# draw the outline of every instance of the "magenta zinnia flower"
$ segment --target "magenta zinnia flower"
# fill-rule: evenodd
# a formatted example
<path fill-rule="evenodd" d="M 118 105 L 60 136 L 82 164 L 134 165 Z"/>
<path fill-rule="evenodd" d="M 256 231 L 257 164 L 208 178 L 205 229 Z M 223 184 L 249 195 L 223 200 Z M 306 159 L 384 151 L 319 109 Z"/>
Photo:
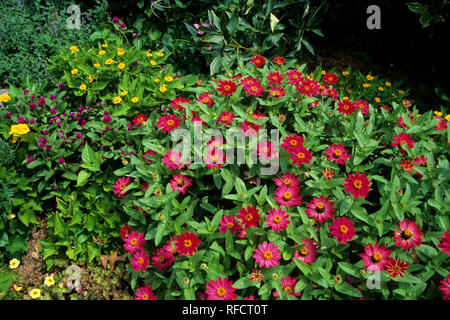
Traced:
<path fill-rule="evenodd" d="M 409 148 L 414 148 L 414 142 L 415 142 L 410 135 L 406 134 L 403 132 L 402 132 L 398 135 L 396 135 L 393 137 L 394 141 L 392 144 L 392 146 L 401 148 L 401 153 L 404 154 L 405 152 L 402 148 L 403 145 L 405 145 Z"/>
<path fill-rule="evenodd" d="M 219 123 L 226 125 L 224 126 L 228 126 L 231 125 L 235 116 L 233 113 L 227 112 L 222 112 L 220 115 L 218 121 L 217 119 L 217 123 L 221 124 Z"/>
<path fill-rule="evenodd" d="M 278 248 L 278 245 L 275 245 L 271 242 L 268 243 L 264 241 L 263 244 L 260 244 L 257 249 L 254 250 L 255 253 L 252 256 L 256 261 L 259 265 L 260 269 L 262 267 L 269 268 L 274 266 L 279 265 L 279 261 L 281 258 L 280 252 Z"/>
<path fill-rule="evenodd" d="M 446 282 L 445 280 L 441 280 L 440 282 L 441 284 L 438 288 L 442 291 L 444 295 L 443 299 L 446 300 L 450 300 L 450 273 L 447 277 Z"/>
<path fill-rule="evenodd" d="M 344 179 L 346 183 L 344 185 L 346 193 L 347 192 L 348 192 L 353 195 L 356 200 L 359 196 L 363 198 L 367 197 L 368 192 L 371 190 L 370 185 L 371 184 L 369 180 L 366 176 L 365 174 L 361 174 L 357 172 L 354 175 L 349 173 L 348 178 Z"/>
<path fill-rule="evenodd" d="M 292 149 L 292 154 L 293 155 L 288 158 L 291 159 L 293 164 L 298 164 L 296 165 L 300 166 L 303 164 L 309 164 L 311 160 L 313 157 L 311 151 L 308 150 L 302 145 L 293 150 Z"/>
<path fill-rule="evenodd" d="M 357 110 L 357 108 L 353 102 L 348 99 L 342 99 L 344 100 L 340 101 L 337 102 L 338 110 L 339 113 L 343 113 L 347 115 L 348 116 Z"/>
<path fill-rule="evenodd" d="M 191 256 L 196 253 L 199 246 L 201 242 L 201 240 L 199 240 L 197 235 L 188 231 L 187 230 L 184 234 L 180 234 L 179 237 L 175 237 L 171 240 L 175 241 L 175 245 L 177 249 L 177 252 L 181 255 L 187 255 Z"/>
<path fill-rule="evenodd" d="M 204 292 L 208 295 L 207 300 L 233 300 L 237 298 L 236 294 L 234 294 L 235 288 L 232 287 L 233 283 L 232 281 L 228 281 L 228 278 L 221 279 L 221 277 L 218 277 L 217 281 L 211 280 L 206 284 L 207 290 Z"/>
<path fill-rule="evenodd" d="M 393 279 L 397 276 L 404 278 L 403 272 L 405 274 L 409 266 L 406 262 L 400 260 L 400 258 L 399 257 L 396 261 L 393 257 L 389 257 L 387 263 L 385 267 L 386 269 L 392 277 Z"/>
<path fill-rule="evenodd" d="M 255 56 L 252 58 L 251 59 L 250 63 L 252 63 L 258 68 L 262 66 L 266 63 L 265 58 L 261 56 Z"/>
<path fill-rule="evenodd" d="M 347 243 L 347 241 L 351 241 L 355 236 L 355 230 L 352 221 L 344 217 L 339 217 L 334 220 L 332 224 L 329 228 L 331 230 L 331 234 L 337 239 L 338 243 Z"/>
<path fill-rule="evenodd" d="M 420 229 L 414 221 L 409 221 L 406 217 L 398 226 L 401 231 L 394 231 L 394 235 L 393 239 L 395 240 L 395 245 L 400 247 L 408 251 L 412 248 L 416 247 L 420 245 L 422 240 L 421 238 L 423 234 Z"/>
<path fill-rule="evenodd" d="M 330 199 L 323 196 L 318 197 L 320 198 L 314 197 L 312 201 L 307 204 L 309 208 L 305 210 L 305 211 L 309 218 L 313 218 L 317 221 L 322 224 L 325 220 L 333 218 L 333 212 L 335 211 L 333 207 L 334 203 L 328 200 Z"/>
<path fill-rule="evenodd" d="M 385 270 L 386 266 L 389 262 L 388 258 L 392 251 L 393 250 L 386 250 L 386 245 L 380 246 L 379 246 L 377 242 L 373 245 L 369 243 L 367 247 L 364 248 L 365 252 L 359 255 L 362 257 L 365 264 L 365 268 L 371 270 L 380 271 Z"/>
<path fill-rule="evenodd" d="M 131 262 L 132 267 L 133 265 L 133 271 L 137 271 L 141 270 L 145 272 L 147 267 L 149 263 L 149 255 L 146 254 L 144 250 L 139 250 L 141 251 L 137 251 L 133 256 Z"/>
<path fill-rule="evenodd" d="M 122 177 L 118 179 L 113 187 L 113 193 L 120 197 L 124 198 L 124 197 L 126 193 L 121 192 L 131 183 L 131 179 L 127 177 Z"/>
<path fill-rule="evenodd" d="M 125 242 L 123 246 L 124 248 L 128 253 L 133 254 L 138 250 L 142 250 L 142 246 L 145 242 L 146 241 L 144 238 L 144 233 L 139 233 L 136 231 L 132 231 L 124 240 Z"/>
<path fill-rule="evenodd" d="M 270 85 L 277 84 L 281 85 L 284 78 L 279 72 L 270 72 L 267 76 L 268 84 Z"/>
<path fill-rule="evenodd" d="M 299 185 L 299 180 L 296 176 L 295 174 L 287 172 L 288 173 L 283 174 L 281 178 L 278 178 L 278 177 L 274 179 L 275 183 L 278 187 L 284 186 L 284 185 L 288 187 L 298 187 Z"/>
<path fill-rule="evenodd" d="M 259 221 L 260 221 L 260 217 L 259 210 L 252 206 L 247 206 L 247 208 L 241 207 L 238 212 L 239 214 L 235 217 L 242 222 L 241 223 L 241 224 L 244 229 L 248 229 L 250 227 L 258 227 Z"/>
<path fill-rule="evenodd" d="M 219 224 L 220 224 L 218 228 L 221 233 L 226 233 L 227 230 L 231 230 L 229 231 L 233 234 L 240 231 L 241 227 L 240 226 L 232 215 L 228 215 L 230 216 L 223 216 Z"/>
<path fill-rule="evenodd" d="M 345 165 L 347 160 L 351 157 L 350 156 L 347 151 L 341 143 L 339 143 L 336 145 L 334 144 L 329 146 L 329 148 L 325 150 L 325 154 L 328 156 L 328 160 L 334 161 L 338 164 Z"/>
<path fill-rule="evenodd" d="M 297 281 L 295 277 L 292 277 L 288 276 L 284 278 L 281 278 L 281 283 L 283 291 L 290 295 L 297 296 L 295 297 L 299 297 L 301 296 L 301 292 L 295 292 L 295 290 L 294 289 L 297 283 Z M 274 297 L 278 297 L 280 295 L 278 291 L 275 291 L 273 294 Z"/>
<path fill-rule="evenodd" d="M 286 214 L 286 211 L 281 209 L 277 209 L 273 208 L 272 210 L 268 210 L 268 214 L 265 221 L 267 227 L 271 227 L 273 231 L 279 232 L 282 231 L 287 228 L 287 226 L 292 222 L 287 219 L 291 216 Z"/>
<path fill-rule="evenodd" d="M 156 300 L 157 298 L 154 294 L 152 288 L 147 284 L 143 287 L 139 288 L 136 294 L 136 300 Z"/>
<path fill-rule="evenodd" d="M 181 171 L 180 173 L 173 175 L 172 179 L 170 182 L 171 188 L 172 186 L 172 190 L 177 190 L 184 195 L 186 191 L 186 189 L 190 186 L 192 186 L 192 178 L 189 177 L 181 174 Z"/>
<path fill-rule="evenodd" d="M 299 250 L 294 253 L 293 261 L 294 263 L 294 259 L 298 259 L 308 264 L 312 264 L 315 260 L 317 255 L 317 250 L 312 240 L 308 239 L 305 239 L 302 243 L 304 246 Z"/>
<path fill-rule="evenodd" d="M 450 232 L 445 232 L 443 237 L 440 238 L 440 242 L 437 246 L 437 247 L 442 249 L 442 252 L 447 252 L 450 256 Z"/>
<path fill-rule="evenodd" d="M 182 159 L 182 153 L 174 149 L 173 149 L 166 152 L 162 159 L 163 163 L 169 170 L 173 170 L 182 168 L 184 165 L 181 163 Z"/>
<path fill-rule="evenodd" d="M 275 191 L 275 195 L 274 198 L 280 206 L 290 206 L 299 205 L 301 202 L 302 197 L 298 194 L 300 192 L 299 191 L 298 187 L 288 187 L 285 185 L 280 187 Z"/>
<path fill-rule="evenodd" d="M 174 129 L 178 128 L 181 124 L 181 120 L 178 116 L 174 115 L 167 115 L 159 118 L 157 125 L 157 128 L 161 129 L 162 132 L 170 132 Z"/>
<path fill-rule="evenodd" d="M 205 92 L 207 93 L 202 93 L 197 100 L 199 102 L 205 104 L 209 107 L 213 107 L 212 106 L 214 103 L 214 101 L 212 97 L 211 97 L 209 92 Z"/>
<path fill-rule="evenodd" d="M 281 147 L 286 151 L 290 153 L 291 153 L 295 152 L 298 148 L 298 147 L 302 146 L 305 140 L 304 138 L 296 134 L 292 135 L 290 135 L 285 137 L 282 141 Z"/>
<path fill-rule="evenodd" d="M 181 103 L 191 104 L 191 103 L 190 99 L 181 97 L 179 97 L 174 99 L 173 99 L 170 105 L 171 105 L 172 108 L 176 110 L 176 109 L 185 110 L 185 107 L 182 106 Z"/>
<path fill-rule="evenodd" d="M 257 137 L 257 133 L 261 127 L 260 125 L 249 122 L 246 119 L 245 121 L 241 122 L 241 126 L 238 128 L 242 130 L 245 136 L 246 137 L 248 137 L 250 135 Z"/>
<path fill-rule="evenodd" d="M 172 264 L 175 262 L 175 257 L 171 253 L 167 251 L 163 248 L 158 248 L 156 254 L 151 258 L 152 262 L 152 263 L 155 267 L 164 271 L 165 270 Z"/>

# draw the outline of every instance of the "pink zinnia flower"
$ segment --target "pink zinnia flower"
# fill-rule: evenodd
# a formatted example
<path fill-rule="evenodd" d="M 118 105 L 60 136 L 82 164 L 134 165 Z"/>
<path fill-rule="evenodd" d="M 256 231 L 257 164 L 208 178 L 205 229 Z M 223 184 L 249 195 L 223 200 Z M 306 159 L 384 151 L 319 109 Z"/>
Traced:
<path fill-rule="evenodd" d="M 287 78 L 288 76 L 288 81 L 289 83 L 294 85 L 298 83 L 303 80 L 302 73 L 296 70 L 290 70 L 286 72 Z"/>
<path fill-rule="evenodd" d="M 186 108 L 181 105 L 182 103 L 191 104 L 191 103 L 190 99 L 185 98 L 181 97 L 176 97 L 178 98 L 173 99 L 170 105 L 171 105 L 172 108 L 176 110 L 176 109 L 185 110 L 185 109 Z"/>
<path fill-rule="evenodd" d="M 265 58 L 261 56 L 255 56 L 252 58 L 250 63 L 252 63 L 258 68 L 262 66 L 266 63 Z"/>
<path fill-rule="evenodd" d="M 149 263 L 149 255 L 146 254 L 145 251 L 141 250 L 139 251 L 137 251 L 133 256 L 131 262 L 132 267 L 133 265 L 133 271 L 137 271 L 141 270 L 145 272 L 147 267 Z"/>
<path fill-rule="evenodd" d="M 332 224 L 329 228 L 331 230 L 331 234 L 337 239 L 338 243 L 347 243 L 347 241 L 351 241 L 355 236 L 355 230 L 353 224 L 353 222 L 348 219 L 344 217 L 339 217 L 334 220 Z"/>
<path fill-rule="evenodd" d="M 442 252 L 447 252 L 450 256 L 450 232 L 444 232 L 444 236 L 440 238 L 440 242 L 437 246 L 437 247 L 442 249 Z"/>
<path fill-rule="evenodd" d="M 339 80 L 339 79 L 336 74 L 332 73 L 326 73 L 324 76 L 323 81 L 326 83 L 331 85 L 335 85 Z"/>
<path fill-rule="evenodd" d="M 199 246 L 201 242 L 201 240 L 199 240 L 197 235 L 188 231 L 187 230 L 184 234 L 180 234 L 179 237 L 175 237 L 171 240 L 175 241 L 175 245 L 177 249 L 177 252 L 181 255 L 187 255 L 191 256 L 195 253 L 196 253 Z"/>
<path fill-rule="evenodd" d="M 142 246 L 145 242 L 146 241 L 144 238 L 144 233 L 139 233 L 136 231 L 132 231 L 124 240 L 125 242 L 123 246 L 126 251 L 131 254 L 135 254 L 134 253 L 139 250 L 142 250 Z"/>
<path fill-rule="evenodd" d="M 299 146 L 296 150 L 292 150 L 292 155 L 288 158 L 291 159 L 293 164 L 297 164 L 299 167 L 303 164 L 310 164 L 310 162 L 313 157 L 311 151 L 307 150 L 304 146 Z"/>
<path fill-rule="evenodd" d="M 180 173 L 173 175 L 172 180 L 171 178 L 170 184 L 172 188 L 173 191 L 178 190 L 179 192 L 180 193 L 184 195 L 188 187 L 192 186 L 192 178 L 189 177 L 181 174 L 181 171 Z"/>
<path fill-rule="evenodd" d="M 303 79 L 303 81 L 295 84 L 297 92 L 298 90 L 301 94 L 306 95 L 309 97 L 313 95 L 317 95 L 319 92 L 320 88 L 317 80 L 305 79 Z"/>
<path fill-rule="evenodd" d="M 299 180 L 296 176 L 295 174 L 287 172 L 288 173 L 283 174 L 281 178 L 278 177 L 274 180 L 276 185 L 279 187 L 283 186 L 284 185 L 288 187 L 298 187 L 299 185 Z"/>
<path fill-rule="evenodd" d="M 370 106 L 367 103 L 367 102 L 361 99 L 361 100 L 352 102 L 354 103 L 354 108 L 357 110 L 362 109 L 361 112 L 366 115 L 369 114 L 369 110 Z"/>
<path fill-rule="evenodd" d="M 446 300 L 450 300 L 450 273 L 447 277 L 446 282 L 445 280 L 441 280 L 440 282 L 441 284 L 438 288 L 442 291 L 444 295 L 443 299 Z"/>
<path fill-rule="evenodd" d="M 246 137 L 248 137 L 250 135 L 257 137 L 257 133 L 261 127 L 260 125 L 249 122 L 246 119 L 245 121 L 241 122 L 241 126 L 238 128 L 242 130 L 245 136 Z"/>
<path fill-rule="evenodd" d="M 226 159 L 226 155 L 224 153 L 222 149 L 208 149 L 207 152 L 206 156 L 204 157 L 205 165 L 208 169 L 219 168 L 221 168 L 223 163 L 225 163 Z"/>
<path fill-rule="evenodd" d="M 403 132 L 402 131 L 399 135 L 395 135 L 393 138 L 394 142 L 393 141 L 392 146 L 397 147 L 399 147 L 402 155 L 406 154 L 405 153 L 405 150 L 401 148 L 404 144 L 405 145 L 409 148 L 414 148 L 414 142 L 415 142 L 410 135 L 406 134 Z"/>
<path fill-rule="evenodd" d="M 276 87 L 271 87 L 268 91 L 271 97 L 273 97 L 275 99 L 281 98 L 281 97 L 285 96 L 286 92 L 284 88 L 274 86 Z"/>
<path fill-rule="evenodd" d="M 271 72 L 267 75 L 268 85 L 278 84 L 281 85 L 284 78 L 279 72 Z"/>
<path fill-rule="evenodd" d="M 233 94 L 236 90 L 237 86 L 233 81 L 227 80 L 219 80 L 218 83 L 218 87 L 216 90 L 220 92 L 222 96 L 228 97 L 228 96 Z"/>
<path fill-rule="evenodd" d="M 420 229 L 414 221 L 409 221 L 406 217 L 398 226 L 401 231 L 394 231 L 394 235 L 393 239 L 395 240 L 395 245 L 400 247 L 408 251 L 412 248 L 419 246 L 421 243 L 423 234 Z"/>
<path fill-rule="evenodd" d="M 334 144 L 329 146 L 329 148 L 325 150 L 325 154 L 328 156 L 328 160 L 334 161 L 338 164 L 345 165 L 347 160 L 351 157 L 348 153 L 348 152 L 340 142 L 336 145 Z"/>
<path fill-rule="evenodd" d="M 178 116 L 174 115 L 168 115 L 164 116 L 161 116 L 158 121 L 157 126 L 157 128 L 161 129 L 162 132 L 170 132 L 174 129 L 178 128 L 181 124 L 181 120 Z"/>
<path fill-rule="evenodd" d="M 299 191 L 298 187 L 288 187 L 284 185 L 284 186 L 279 187 L 275 192 L 275 194 L 274 198 L 280 206 L 290 206 L 299 205 L 301 202 L 302 197 L 298 194 L 300 192 Z"/>
<path fill-rule="evenodd" d="M 353 195 L 356 200 L 359 196 L 363 198 L 367 197 L 368 192 L 371 190 L 370 185 L 371 184 L 369 180 L 365 175 L 366 174 L 361 174 L 357 172 L 354 173 L 356 174 L 350 174 L 347 176 L 349 177 L 344 179 L 346 183 L 343 186 L 345 187 L 345 191 L 348 192 Z"/>
<path fill-rule="evenodd" d="M 274 245 L 272 242 L 268 243 L 264 241 L 263 244 L 260 244 L 257 249 L 254 250 L 255 253 L 251 256 L 255 259 L 258 264 L 259 262 L 259 267 L 269 268 L 275 266 L 279 265 L 279 261 L 281 258 L 280 252 L 278 248 L 278 245 Z"/>
<path fill-rule="evenodd" d="M 317 250 L 312 240 L 308 239 L 306 239 L 302 242 L 303 246 L 300 250 L 299 250 L 294 253 L 293 261 L 294 263 L 294 259 L 298 259 L 308 264 L 312 264 L 315 260 L 317 255 Z"/>
<path fill-rule="evenodd" d="M 412 161 L 410 160 L 404 159 L 400 162 L 400 166 L 403 168 L 404 172 L 411 173 L 412 173 L 413 169 L 414 169 L 414 165 Z"/>
<path fill-rule="evenodd" d="M 295 277 L 292 277 L 288 276 L 284 278 L 281 278 L 281 283 L 283 291 L 290 295 L 297 296 L 295 297 L 299 297 L 301 296 L 301 292 L 295 292 L 295 290 L 294 290 L 297 283 L 297 281 Z M 275 291 L 273 294 L 274 297 L 278 297 L 280 295 L 278 291 Z"/>
<path fill-rule="evenodd" d="M 227 112 L 222 112 L 220 115 L 218 121 L 217 119 L 217 123 L 222 124 L 223 124 L 226 126 L 227 126 L 231 125 L 235 116 L 233 113 Z"/>
<path fill-rule="evenodd" d="M 328 200 L 330 199 L 323 196 L 318 197 L 320 198 L 314 197 L 312 201 L 307 204 L 308 208 L 305 211 L 309 218 L 313 218 L 317 221 L 322 224 L 325 220 L 333 218 L 333 212 L 335 211 L 333 207 L 334 203 Z"/>
<path fill-rule="evenodd" d="M 357 110 L 358 109 L 354 106 L 356 105 L 348 99 L 344 99 L 342 100 L 337 102 L 338 110 L 339 113 L 343 113 L 347 115 L 348 116 Z"/>
<path fill-rule="evenodd" d="M 272 61 L 277 64 L 279 65 L 283 65 L 285 62 L 285 58 L 280 56 L 276 56 L 278 57 L 275 57 Z"/>
<path fill-rule="evenodd" d="M 233 300 L 237 298 L 235 293 L 236 289 L 232 287 L 233 283 L 232 281 L 228 281 L 228 278 L 221 279 L 219 276 L 216 281 L 212 280 L 206 284 L 207 290 L 204 292 L 208 295 L 207 300 Z"/>
<path fill-rule="evenodd" d="M 122 177 L 118 179 L 113 187 L 113 193 L 120 197 L 124 198 L 124 197 L 126 193 L 127 192 L 123 193 L 123 190 L 131 183 L 131 179 L 127 177 Z"/>
<path fill-rule="evenodd" d="M 259 83 L 258 85 L 254 85 L 249 87 L 248 88 L 246 91 L 244 87 L 245 92 L 247 92 L 247 96 L 253 96 L 258 97 L 262 96 L 263 91 L 264 93 L 264 89 Z"/>
<path fill-rule="evenodd" d="M 221 233 L 226 233 L 227 230 L 231 230 L 229 231 L 233 234 L 240 231 L 241 227 L 240 226 L 232 215 L 228 215 L 230 216 L 223 216 L 219 223 L 219 227 L 218 228 Z"/>
<path fill-rule="evenodd" d="M 381 246 L 380 247 L 376 241 L 374 245 L 369 243 L 367 247 L 364 248 L 365 253 L 359 254 L 365 264 L 365 268 L 368 269 L 379 271 L 385 270 L 386 266 L 389 262 L 388 258 L 392 251 L 393 250 L 387 250 L 385 245 Z"/>
<path fill-rule="evenodd" d="M 120 233 L 122 240 L 125 240 L 131 232 L 130 227 L 126 225 L 124 225 L 123 227 L 122 225 L 122 229 L 121 227 Z"/>
<path fill-rule="evenodd" d="M 302 147 L 305 140 L 304 138 L 296 134 L 293 135 L 290 135 L 285 137 L 282 141 L 281 147 L 283 147 L 283 150 L 288 151 L 286 152 L 292 153 L 297 150 L 301 145 Z"/>
<path fill-rule="evenodd" d="M 205 104 L 209 107 L 213 107 L 212 106 L 214 103 L 214 101 L 212 97 L 211 97 L 209 92 L 205 92 L 207 93 L 202 93 L 197 100 L 199 102 Z"/>
<path fill-rule="evenodd" d="M 166 152 L 162 159 L 164 165 L 170 170 L 179 169 L 185 166 L 181 163 L 182 159 L 182 153 L 174 149 L 173 149 Z"/>
<path fill-rule="evenodd" d="M 257 78 L 247 77 L 241 79 L 240 83 L 243 87 L 245 91 L 249 91 L 252 86 L 260 86 L 260 84 Z"/>
<path fill-rule="evenodd" d="M 279 232 L 282 231 L 287 228 L 287 226 L 292 222 L 287 219 L 291 216 L 286 214 L 286 211 L 281 209 L 277 209 L 273 208 L 272 210 L 268 210 L 268 215 L 266 215 L 266 221 L 265 219 L 266 225 L 267 227 L 271 227 L 273 231 Z"/>
<path fill-rule="evenodd" d="M 238 212 L 239 213 L 236 217 L 241 223 L 241 227 L 242 225 L 243 229 L 247 229 L 250 227 L 258 227 L 258 225 L 260 221 L 260 215 L 259 210 L 252 206 L 247 206 L 247 208 L 241 207 Z"/>
<path fill-rule="evenodd" d="M 269 141 L 265 141 L 257 144 L 257 155 L 259 155 L 262 159 L 264 161 L 272 160 L 277 158 L 278 156 L 277 148 Z"/>
<path fill-rule="evenodd" d="M 139 288 L 136 294 L 136 300 L 156 300 L 157 298 L 154 294 L 152 288 L 147 284 L 143 287 Z"/>
<path fill-rule="evenodd" d="M 175 262 L 175 257 L 170 253 L 163 248 L 158 248 L 156 254 L 151 258 L 152 262 L 152 263 L 155 267 L 164 271 L 165 270 L 172 264 Z"/>

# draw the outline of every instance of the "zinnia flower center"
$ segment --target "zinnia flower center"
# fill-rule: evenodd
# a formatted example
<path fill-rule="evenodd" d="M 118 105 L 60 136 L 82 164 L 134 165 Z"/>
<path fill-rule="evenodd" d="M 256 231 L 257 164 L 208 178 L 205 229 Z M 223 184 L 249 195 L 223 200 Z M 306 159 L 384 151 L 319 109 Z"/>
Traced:
<path fill-rule="evenodd" d="M 173 126 L 174 125 L 174 121 L 173 120 L 169 120 L 166 122 L 168 126 Z"/>
<path fill-rule="evenodd" d="M 174 156 L 170 156 L 169 159 L 172 163 L 173 162 L 175 161 L 175 157 Z"/>
<path fill-rule="evenodd" d="M 204 98 L 203 101 L 204 104 L 207 104 L 209 102 L 209 98 Z"/>
<path fill-rule="evenodd" d="M 277 80 L 278 78 L 275 74 L 272 78 L 273 80 Z"/>
<path fill-rule="evenodd" d="M 245 218 L 247 221 L 251 221 L 253 219 L 253 215 L 249 213 L 250 214 L 247 214 Z"/>
<path fill-rule="evenodd" d="M 227 116 L 223 116 L 222 119 L 222 121 L 227 122 L 228 121 L 228 117 Z"/>
<path fill-rule="evenodd" d="M 182 186 L 184 184 L 182 179 L 180 178 L 177 179 L 177 184 L 178 186 Z"/>
<path fill-rule="evenodd" d="M 147 294 L 143 294 L 142 296 L 142 300 L 149 300 L 149 295 Z"/>
<path fill-rule="evenodd" d="M 229 85 L 225 85 L 224 88 L 225 91 L 230 91 L 231 87 Z"/>
<path fill-rule="evenodd" d="M 251 89 L 252 92 L 257 92 L 258 90 L 259 89 L 255 86 L 252 86 Z"/>
<path fill-rule="evenodd" d="M 284 179 L 283 183 L 288 186 L 291 184 L 291 180 L 289 179 Z"/>
<path fill-rule="evenodd" d="M 406 144 L 408 144 L 405 140 L 401 140 L 403 141 L 400 141 L 400 146 L 404 144 L 408 145 Z"/>
<path fill-rule="evenodd" d="M 303 256 L 306 256 L 308 253 L 308 249 L 305 247 L 300 250 L 300 254 Z"/>
<path fill-rule="evenodd" d="M 273 217 L 273 221 L 278 224 L 278 222 L 279 224 L 282 220 L 281 216 L 278 215 Z"/>
<path fill-rule="evenodd" d="M 319 213 L 323 213 L 325 210 L 324 204 L 320 202 L 316 204 L 316 212 Z"/>
<path fill-rule="evenodd" d="M 342 153 L 341 152 L 340 150 L 335 150 L 334 154 L 336 157 L 340 157 Z"/>
<path fill-rule="evenodd" d="M 290 192 L 285 192 L 283 196 L 283 197 L 285 200 L 289 200 L 293 197 L 292 196 Z"/>
<path fill-rule="evenodd" d="M 270 148 L 267 147 L 263 148 L 263 152 L 266 153 L 270 152 L 269 151 L 269 149 Z"/>
<path fill-rule="evenodd" d="M 234 227 L 234 223 L 230 222 L 229 223 L 228 222 L 226 226 L 228 229 L 232 229 Z"/>
<path fill-rule="evenodd" d="M 403 239 L 408 240 L 412 237 L 412 232 L 408 229 L 407 229 L 403 231 L 401 235 Z"/>
<path fill-rule="evenodd" d="M 266 260 L 271 260 L 273 256 L 272 252 L 270 251 L 265 251 L 263 255 L 263 258 Z"/>
<path fill-rule="evenodd" d="M 375 262 L 379 262 L 382 258 L 382 256 L 379 252 L 375 252 L 372 256 L 372 260 Z"/>
<path fill-rule="evenodd" d="M 356 180 L 353 182 L 353 186 L 357 189 L 361 189 L 362 185 L 362 182 L 360 180 Z"/>
<path fill-rule="evenodd" d="M 283 291 L 289 293 L 287 294 L 292 294 L 292 290 L 293 291 L 291 287 L 290 286 L 286 286 L 283 290 Z"/>
<path fill-rule="evenodd" d="M 119 188 L 121 189 L 119 190 L 123 190 L 128 186 L 126 184 L 120 184 Z"/>
<path fill-rule="evenodd" d="M 140 258 L 139 258 L 137 262 L 140 264 L 143 264 L 144 263 L 144 259 L 142 257 Z"/>
<path fill-rule="evenodd" d="M 396 265 L 392 267 L 392 269 L 394 273 L 402 273 L 402 269 L 397 265 Z"/>
<path fill-rule="evenodd" d="M 132 246 L 136 246 L 138 244 L 138 240 L 135 238 L 133 238 L 130 242 L 130 243 Z"/>
<path fill-rule="evenodd" d="M 305 157 L 304 153 L 301 152 L 297 154 L 297 158 L 300 159 L 304 159 Z"/>
<path fill-rule="evenodd" d="M 219 287 L 216 291 L 216 292 L 219 297 L 223 297 L 225 296 L 227 292 L 225 288 L 223 287 Z"/>
<path fill-rule="evenodd" d="M 348 232 L 348 228 L 344 225 L 341 225 L 340 228 L 340 232 L 344 234 L 346 234 Z"/>
<path fill-rule="evenodd" d="M 165 262 L 165 257 L 161 255 L 160 257 L 159 255 L 159 260 L 161 263 Z"/>
<path fill-rule="evenodd" d="M 192 245 L 192 241 L 190 240 L 184 240 L 184 245 L 186 248 L 190 248 Z"/>
<path fill-rule="evenodd" d="M 363 104 L 359 104 L 359 108 L 364 108 L 364 105 Z"/>
<path fill-rule="evenodd" d="M 295 73 L 292 77 L 292 79 L 296 80 L 298 77 Z"/>
<path fill-rule="evenodd" d="M 290 145 L 293 146 L 297 146 L 297 141 L 295 140 L 290 140 Z"/>

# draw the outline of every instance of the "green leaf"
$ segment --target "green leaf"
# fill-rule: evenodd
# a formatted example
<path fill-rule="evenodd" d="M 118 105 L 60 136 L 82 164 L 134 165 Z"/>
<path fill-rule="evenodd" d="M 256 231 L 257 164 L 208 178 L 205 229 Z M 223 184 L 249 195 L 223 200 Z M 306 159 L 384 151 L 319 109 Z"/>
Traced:
<path fill-rule="evenodd" d="M 345 262 L 339 262 L 338 265 L 343 271 L 350 275 L 357 277 L 359 276 L 359 272 L 358 272 L 357 268 L 355 268 L 352 264 Z"/>
<path fill-rule="evenodd" d="M 341 282 L 343 283 L 337 284 L 335 285 L 335 289 L 339 292 L 349 296 L 360 298 L 363 297 L 361 293 L 355 288 L 351 286 L 347 283 L 345 282 Z"/>
<path fill-rule="evenodd" d="M 77 183 L 76 187 L 80 187 L 85 185 L 91 175 L 91 173 L 86 171 L 87 170 L 81 170 L 78 175 L 77 178 Z"/>
<path fill-rule="evenodd" d="M 54 215 L 54 234 L 59 236 L 59 237 L 63 239 L 67 238 L 68 234 L 68 229 L 65 222 L 64 222 L 58 213 Z"/>

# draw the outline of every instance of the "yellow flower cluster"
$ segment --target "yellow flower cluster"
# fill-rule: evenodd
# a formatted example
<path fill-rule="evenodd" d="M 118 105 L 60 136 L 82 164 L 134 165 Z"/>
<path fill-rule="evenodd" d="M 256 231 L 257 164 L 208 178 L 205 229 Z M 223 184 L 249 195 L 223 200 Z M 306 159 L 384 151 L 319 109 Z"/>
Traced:
<path fill-rule="evenodd" d="M 5 102 L 5 103 L 11 100 L 11 98 L 9 94 L 3 94 L 1 95 L 0 96 L 0 100 L 1 102 Z"/>
<path fill-rule="evenodd" d="M 11 135 L 15 135 L 15 134 L 19 135 L 23 135 L 31 131 L 27 124 L 16 124 L 18 125 L 13 125 L 11 126 L 9 134 Z"/>

